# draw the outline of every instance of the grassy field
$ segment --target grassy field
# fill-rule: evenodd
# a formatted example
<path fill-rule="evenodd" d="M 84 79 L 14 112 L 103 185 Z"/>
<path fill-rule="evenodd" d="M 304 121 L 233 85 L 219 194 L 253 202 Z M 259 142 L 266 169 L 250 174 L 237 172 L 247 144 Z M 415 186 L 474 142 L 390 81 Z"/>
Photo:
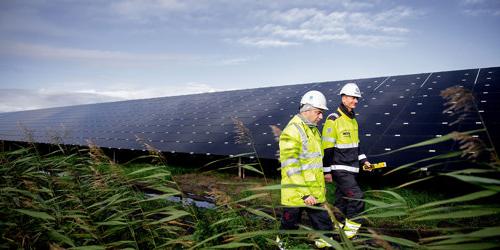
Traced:
<path fill-rule="evenodd" d="M 13 151 L 0 153 L 0 218 L 1 248 L 46 249 L 179 249 L 217 248 L 270 249 L 277 248 L 274 238 L 279 232 L 279 180 L 274 178 L 264 178 L 256 165 L 246 167 L 254 173 L 243 180 L 236 176 L 236 169 L 210 170 L 169 166 L 164 158 L 153 152 L 147 157 L 121 165 L 114 163 L 96 147 L 81 150 L 64 148 L 47 154 L 40 154 L 36 147 L 26 147 Z M 464 247 L 468 249 L 488 249 L 499 247 L 500 228 L 498 222 L 499 207 L 497 202 L 499 186 L 498 180 L 486 177 L 499 174 L 494 167 L 451 173 L 447 177 L 468 183 L 472 182 L 478 186 L 477 191 L 452 198 L 433 192 L 425 192 L 408 188 L 374 190 L 368 185 L 363 185 L 366 195 L 366 211 L 363 215 L 369 222 L 354 241 L 347 240 L 342 233 L 336 241 L 326 238 L 337 249 L 373 248 L 434 249 L 453 249 Z M 290 248 L 311 248 L 311 238 L 324 237 L 322 232 L 316 232 L 307 227 L 307 221 L 305 226 L 291 233 L 288 243 Z M 174 196 L 208 199 L 215 203 L 215 209 L 204 209 L 166 200 Z M 328 202 L 333 203 L 334 185 L 328 184 Z"/>

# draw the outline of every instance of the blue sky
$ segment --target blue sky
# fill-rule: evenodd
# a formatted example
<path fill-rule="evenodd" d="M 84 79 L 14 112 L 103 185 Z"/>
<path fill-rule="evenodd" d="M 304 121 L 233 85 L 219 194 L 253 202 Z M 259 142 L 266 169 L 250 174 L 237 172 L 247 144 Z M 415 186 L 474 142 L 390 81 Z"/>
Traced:
<path fill-rule="evenodd" d="M 0 4 L 0 112 L 88 103 L 186 94 L 336 80 L 495 66 L 500 66 L 500 0 L 411 1 L 371 0 L 356 1 L 342 0 L 303 1 L 217 0 L 159 0 L 87 1 L 53 0 L 25 1 L 3 0 Z"/>

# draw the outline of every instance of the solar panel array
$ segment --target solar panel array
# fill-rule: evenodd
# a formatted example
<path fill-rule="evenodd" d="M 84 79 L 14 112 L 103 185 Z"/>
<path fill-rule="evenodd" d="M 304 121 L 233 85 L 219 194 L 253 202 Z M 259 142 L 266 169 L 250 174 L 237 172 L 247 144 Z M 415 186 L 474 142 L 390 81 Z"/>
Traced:
<path fill-rule="evenodd" d="M 91 142 L 101 147 L 136 150 L 144 150 L 144 142 L 164 152 L 212 155 L 234 155 L 253 151 L 254 146 L 260 158 L 275 159 L 278 146 L 274 138 L 270 124 L 283 129 L 292 116 L 297 113 L 300 97 L 309 90 L 319 90 L 327 96 L 329 109 L 334 110 L 340 102 L 339 90 L 346 82 L 355 82 L 360 86 L 363 96 L 356 110 L 362 148 L 369 155 L 377 155 L 427 139 L 439 137 L 455 130 L 464 131 L 487 127 L 497 149 L 499 138 L 500 67 L 487 68 L 349 80 L 220 92 L 75 106 L 6 113 L 0 113 L 0 140 L 11 141 L 32 141 L 40 143 L 59 143 L 73 145 L 87 145 Z M 454 123 L 458 117 L 443 113 L 444 101 L 440 94 L 442 90 L 459 84 L 474 93 L 478 112 L 469 112 L 464 120 Z M 457 148 L 456 142 L 443 143 L 385 156 L 377 156 L 375 160 L 384 160 L 395 166 L 411 161 L 438 155 Z M 241 121 L 250 132 L 252 140 L 238 142 L 234 119 Z M 488 139 L 484 133 L 475 135 L 483 138 L 488 143 Z"/>

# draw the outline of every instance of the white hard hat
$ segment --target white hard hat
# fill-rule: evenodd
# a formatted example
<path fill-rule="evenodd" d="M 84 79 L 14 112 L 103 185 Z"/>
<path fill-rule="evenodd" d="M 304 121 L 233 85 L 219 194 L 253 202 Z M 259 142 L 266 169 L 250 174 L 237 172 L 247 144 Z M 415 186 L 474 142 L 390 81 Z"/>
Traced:
<path fill-rule="evenodd" d="M 361 94 L 358 86 L 354 83 L 346 83 L 342 88 L 340 92 L 340 95 L 345 95 L 352 96 L 356 97 L 361 98 Z"/>
<path fill-rule="evenodd" d="M 300 102 L 301 105 L 308 104 L 316 108 L 324 110 L 328 110 L 327 106 L 326 105 L 326 99 L 324 95 L 320 92 L 315 90 L 312 90 L 305 93 Z"/>

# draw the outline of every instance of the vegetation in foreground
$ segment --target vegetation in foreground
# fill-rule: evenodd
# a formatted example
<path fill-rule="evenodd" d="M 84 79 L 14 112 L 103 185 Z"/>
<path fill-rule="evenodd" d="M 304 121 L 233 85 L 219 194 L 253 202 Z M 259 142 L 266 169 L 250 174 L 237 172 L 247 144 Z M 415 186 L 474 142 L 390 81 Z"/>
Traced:
<path fill-rule="evenodd" d="M 2 248 L 47 249 L 79 248 L 104 249 L 126 248 L 137 249 L 232 248 L 250 248 L 265 249 L 276 248 L 274 237 L 278 234 L 279 216 L 274 213 L 281 186 L 274 180 L 268 180 L 267 185 L 262 178 L 235 179 L 224 173 L 186 173 L 174 169 L 178 174 L 174 176 L 159 156 L 151 155 L 152 164 L 130 164 L 123 166 L 113 163 L 96 147 L 79 151 L 62 149 L 46 155 L 40 155 L 34 147 L 28 147 L 9 152 L 1 152 L 0 207 Z M 336 249 L 371 248 L 393 248 L 452 249 L 458 247 L 472 249 L 491 249 L 499 246 L 500 227 L 498 223 L 499 206 L 497 201 L 500 182 L 497 178 L 499 167 L 498 162 L 480 163 L 481 168 L 468 169 L 444 174 L 442 176 L 477 185 L 478 191 L 449 199 L 438 199 L 402 188 L 390 190 L 369 190 L 366 197 L 367 209 L 363 217 L 371 221 L 370 227 L 363 231 L 357 239 L 350 241 L 341 235 L 334 241 L 329 239 Z M 209 196 L 216 201 L 216 209 L 203 209 L 166 201 L 169 196 L 185 196 L 187 192 L 202 196 Z M 289 237 L 289 248 L 311 248 L 310 238 L 322 235 L 304 226 Z M 400 231 L 409 230 L 418 232 L 418 227 L 433 231 L 430 237 L 405 237 L 411 235 Z M 199 174 L 208 179 L 191 186 L 187 184 L 195 179 Z M 245 168 L 257 174 L 262 172 L 251 165 Z M 481 218 L 488 220 L 481 224 Z"/>

